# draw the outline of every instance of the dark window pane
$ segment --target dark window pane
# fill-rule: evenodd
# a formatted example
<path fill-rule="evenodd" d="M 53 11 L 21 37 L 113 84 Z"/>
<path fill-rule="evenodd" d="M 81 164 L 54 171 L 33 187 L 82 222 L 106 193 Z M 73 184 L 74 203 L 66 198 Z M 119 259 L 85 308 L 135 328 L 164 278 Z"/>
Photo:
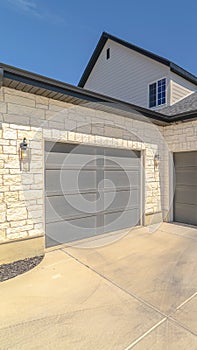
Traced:
<path fill-rule="evenodd" d="M 107 48 L 106 55 L 106 56 L 107 61 L 110 57 L 110 48 Z"/>
<path fill-rule="evenodd" d="M 149 87 L 149 106 L 150 108 L 156 106 L 156 83 L 152 83 L 154 84 L 150 84 Z"/>

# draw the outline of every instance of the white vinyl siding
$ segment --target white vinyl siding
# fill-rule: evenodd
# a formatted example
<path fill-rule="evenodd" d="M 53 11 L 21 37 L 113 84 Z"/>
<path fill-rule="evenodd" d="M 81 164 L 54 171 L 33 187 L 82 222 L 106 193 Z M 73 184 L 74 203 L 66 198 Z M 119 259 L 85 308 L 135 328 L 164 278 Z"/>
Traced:
<path fill-rule="evenodd" d="M 175 103 L 184 98 L 192 93 L 197 90 L 197 86 L 193 84 L 181 77 L 176 74 L 171 72 L 171 105 Z"/>
<path fill-rule="evenodd" d="M 86 89 L 101 93 L 125 101 L 148 108 L 149 104 L 148 91 L 148 87 L 151 82 L 158 80 L 165 76 L 166 77 L 167 91 L 169 84 L 169 78 L 170 71 L 168 67 L 132 50 L 110 40 L 108 40 L 99 57 L 84 87 Z M 107 48 L 110 48 L 110 58 L 106 60 L 106 52 Z M 168 90 L 166 96 L 168 102 Z"/>
<path fill-rule="evenodd" d="M 197 86 L 191 83 L 185 79 L 174 73 L 166 66 L 137 52 L 115 42 L 108 40 L 103 49 L 85 84 L 84 88 L 90 90 L 106 95 L 137 105 L 147 108 L 149 108 L 149 86 L 152 82 L 157 81 L 165 77 L 166 79 L 166 100 L 165 107 L 175 103 L 197 90 Z M 161 109 L 165 106 L 162 105 L 154 107 L 154 109 Z M 107 60 L 107 49 L 110 49 L 110 56 Z"/>

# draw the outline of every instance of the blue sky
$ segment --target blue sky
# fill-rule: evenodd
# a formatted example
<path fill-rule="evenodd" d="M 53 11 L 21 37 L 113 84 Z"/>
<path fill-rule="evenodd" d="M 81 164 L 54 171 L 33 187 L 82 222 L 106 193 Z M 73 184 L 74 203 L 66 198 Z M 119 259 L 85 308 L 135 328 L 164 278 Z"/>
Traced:
<path fill-rule="evenodd" d="M 158 1 L 154 0 L 124 0 L 120 1 L 112 0 L 101 0 L 95 1 L 81 0 L 0 0 L 0 19 L 1 39 L 0 62 L 12 65 L 76 85 L 93 51 L 102 32 L 105 31 L 169 59 L 197 76 L 197 29 L 196 22 L 197 4 L 196 0 L 179 1 L 173 0 Z"/>

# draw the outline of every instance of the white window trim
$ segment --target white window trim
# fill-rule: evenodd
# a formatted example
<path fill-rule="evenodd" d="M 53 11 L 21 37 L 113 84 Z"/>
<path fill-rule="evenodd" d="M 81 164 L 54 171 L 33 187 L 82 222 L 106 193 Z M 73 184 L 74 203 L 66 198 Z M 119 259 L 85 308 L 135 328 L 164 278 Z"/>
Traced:
<path fill-rule="evenodd" d="M 159 108 L 167 106 L 167 78 L 165 75 L 164 77 L 158 78 L 158 79 L 148 83 L 147 89 L 148 93 L 147 94 L 148 98 L 147 99 L 147 104 L 148 108 L 152 110 L 153 109 L 159 109 Z M 165 104 L 161 104 L 159 105 L 157 104 L 158 100 L 158 81 L 163 80 L 161 79 L 166 79 L 166 97 L 165 101 L 166 100 Z M 149 85 L 156 83 L 156 106 L 152 107 L 149 107 Z"/>

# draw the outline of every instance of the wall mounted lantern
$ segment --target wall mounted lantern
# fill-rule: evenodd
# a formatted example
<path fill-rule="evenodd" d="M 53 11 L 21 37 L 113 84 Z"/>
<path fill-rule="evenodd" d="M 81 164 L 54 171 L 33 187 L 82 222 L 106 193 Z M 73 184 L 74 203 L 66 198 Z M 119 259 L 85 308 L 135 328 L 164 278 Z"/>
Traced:
<path fill-rule="evenodd" d="M 154 159 L 154 166 L 157 167 L 159 166 L 160 160 L 160 155 L 159 154 L 155 154 Z"/>
<path fill-rule="evenodd" d="M 20 144 L 20 167 L 21 171 L 29 171 L 30 169 L 30 147 L 29 149 L 28 144 L 26 138 L 23 138 L 23 142 L 21 143 Z"/>

